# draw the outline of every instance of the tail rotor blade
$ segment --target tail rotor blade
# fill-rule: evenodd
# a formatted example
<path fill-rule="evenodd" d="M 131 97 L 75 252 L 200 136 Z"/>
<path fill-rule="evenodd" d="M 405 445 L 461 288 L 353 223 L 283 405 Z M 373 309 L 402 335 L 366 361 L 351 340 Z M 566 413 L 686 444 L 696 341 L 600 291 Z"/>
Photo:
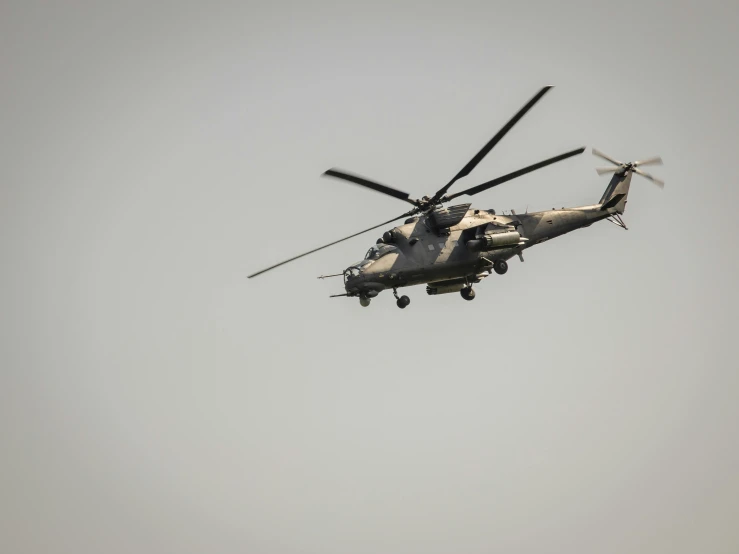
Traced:
<path fill-rule="evenodd" d="M 660 156 L 655 156 L 640 161 L 625 163 L 619 162 L 607 155 L 593 147 L 592 154 L 613 163 L 616 167 L 602 167 L 596 168 L 598 175 L 602 175 L 610 173 L 616 173 L 620 171 L 627 172 L 632 172 L 640 175 L 650 180 L 662 189 L 664 186 L 664 181 L 640 169 L 639 166 L 646 165 L 662 165 L 662 160 Z"/>
<path fill-rule="evenodd" d="M 612 158 L 598 150 L 594 148 L 592 150 L 592 154 L 601 158 L 617 166 L 619 166 L 623 165 L 623 163 Z"/>
<path fill-rule="evenodd" d="M 613 173 L 619 170 L 621 168 L 617 167 L 598 167 L 600 168 L 596 168 L 598 175 L 601 175 L 609 173 Z"/>
<path fill-rule="evenodd" d="M 635 162 L 632 164 L 636 167 L 646 165 L 662 165 L 663 163 L 661 157 L 657 156 L 644 160 Z"/>
<path fill-rule="evenodd" d="M 634 172 L 650 180 L 655 183 L 655 184 L 661 188 L 664 188 L 664 181 L 644 171 L 637 168 L 634 168 Z"/>

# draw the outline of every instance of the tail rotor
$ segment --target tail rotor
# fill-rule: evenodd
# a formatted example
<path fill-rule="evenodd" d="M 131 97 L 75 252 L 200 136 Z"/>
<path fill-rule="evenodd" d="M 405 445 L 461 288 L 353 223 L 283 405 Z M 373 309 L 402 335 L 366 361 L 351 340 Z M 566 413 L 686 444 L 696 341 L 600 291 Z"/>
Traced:
<path fill-rule="evenodd" d="M 592 154 L 614 164 L 614 167 L 602 167 L 596 168 L 598 175 L 631 171 L 648 179 L 661 188 L 664 188 L 664 181 L 654 176 L 647 172 L 640 169 L 640 166 L 651 165 L 662 165 L 662 159 L 658 155 L 644 160 L 632 162 L 620 162 L 594 148 L 593 147 Z"/>

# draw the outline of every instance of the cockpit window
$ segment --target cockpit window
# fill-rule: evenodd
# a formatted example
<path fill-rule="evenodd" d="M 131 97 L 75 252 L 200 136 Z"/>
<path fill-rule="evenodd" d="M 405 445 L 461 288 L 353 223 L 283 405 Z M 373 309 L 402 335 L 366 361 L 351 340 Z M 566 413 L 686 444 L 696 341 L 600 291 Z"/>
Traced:
<path fill-rule="evenodd" d="M 371 247 L 367 252 L 364 259 L 367 260 L 376 260 L 392 252 L 398 251 L 397 247 L 393 245 L 379 244 Z"/>
<path fill-rule="evenodd" d="M 366 254 L 364 259 L 353 264 L 344 271 L 344 275 L 345 281 L 358 276 L 369 266 L 382 257 L 394 252 L 399 253 L 400 251 L 397 246 L 384 244 L 378 244 L 369 249 Z"/>

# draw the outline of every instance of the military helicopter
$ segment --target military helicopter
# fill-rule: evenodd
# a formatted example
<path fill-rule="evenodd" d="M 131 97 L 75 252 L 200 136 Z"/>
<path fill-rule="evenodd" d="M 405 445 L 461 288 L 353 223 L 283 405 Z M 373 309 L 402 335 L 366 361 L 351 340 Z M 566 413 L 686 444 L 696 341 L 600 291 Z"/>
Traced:
<path fill-rule="evenodd" d="M 597 204 L 521 214 L 496 214 L 495 210 L 471 209 L 470 203 L 443 206 L 456 198 L 465 195 L 474 195 L 541 168 L 583 153 L 584 147 L 553 157 L 459 192 L 448 194 L 449 190 L 456 181 L 468 175 L 511 129 L 552 87 L 545 86 L 445 185 L 431 196 L 413 199 L 405 192 L 338 169 L 329 169 L 323 175 L 339 179 L 377 191 L 413 205 L 409 211 L 382 223 L 286 260 L 248 276 L 252 278 L 310 254 L 404 218 L 404 223 L 385 232 L 367 252 L 364 259 L 352 264 L 341 273 L 319 277 L 343 277 L 345 292 L 330 297 L 357 297 L 361 306 L 366 307 L 383 290 L 392 289 L 398 307 L 404 310 L 410 303 L 409 296 L 398 296 L 398 288 L 426 284 L 426 294 L 434 295 L 458 292 L 469 302 L 475 298 L 473 286 L 494 272 L 502 276 L 508 269 L 508 260 L 516 256 L 523 262 L 523 251 L 546 241 L 605 219 L 627 230 L 621 216 L 624 212 L 633 173 L 637 173 L 663 188 L 664 182 L 639 168 L 663 163 L 659 157 L 633 162 L 621 162 L 595 149 L 593 154 L 611 163 L 613 167 L 597 168 L 598 175 L 614 174 Z"/>

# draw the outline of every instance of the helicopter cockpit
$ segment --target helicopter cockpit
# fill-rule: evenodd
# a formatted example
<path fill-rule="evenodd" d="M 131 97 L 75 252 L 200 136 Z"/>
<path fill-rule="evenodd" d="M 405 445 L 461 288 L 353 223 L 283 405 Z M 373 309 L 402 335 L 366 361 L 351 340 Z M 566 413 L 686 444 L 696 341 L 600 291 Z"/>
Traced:
<path fill-rule="evenodd" d="M 368 250 L 365 256 L 364 260 L 370 260 L 374 261 L 390 253 L 399 251 L 397 246 L 385 244 L 375 244 Z"/>
<path fill-rule="evenodd" d="M 365 255 L 364 259 L 353 264 L 344 271 L 345 280 L 359 276 L 367 267 L 386 255 L 393 253 L 399 253 L 400 251 L 396 245 L 376 244 L 369 249 Z"/>

